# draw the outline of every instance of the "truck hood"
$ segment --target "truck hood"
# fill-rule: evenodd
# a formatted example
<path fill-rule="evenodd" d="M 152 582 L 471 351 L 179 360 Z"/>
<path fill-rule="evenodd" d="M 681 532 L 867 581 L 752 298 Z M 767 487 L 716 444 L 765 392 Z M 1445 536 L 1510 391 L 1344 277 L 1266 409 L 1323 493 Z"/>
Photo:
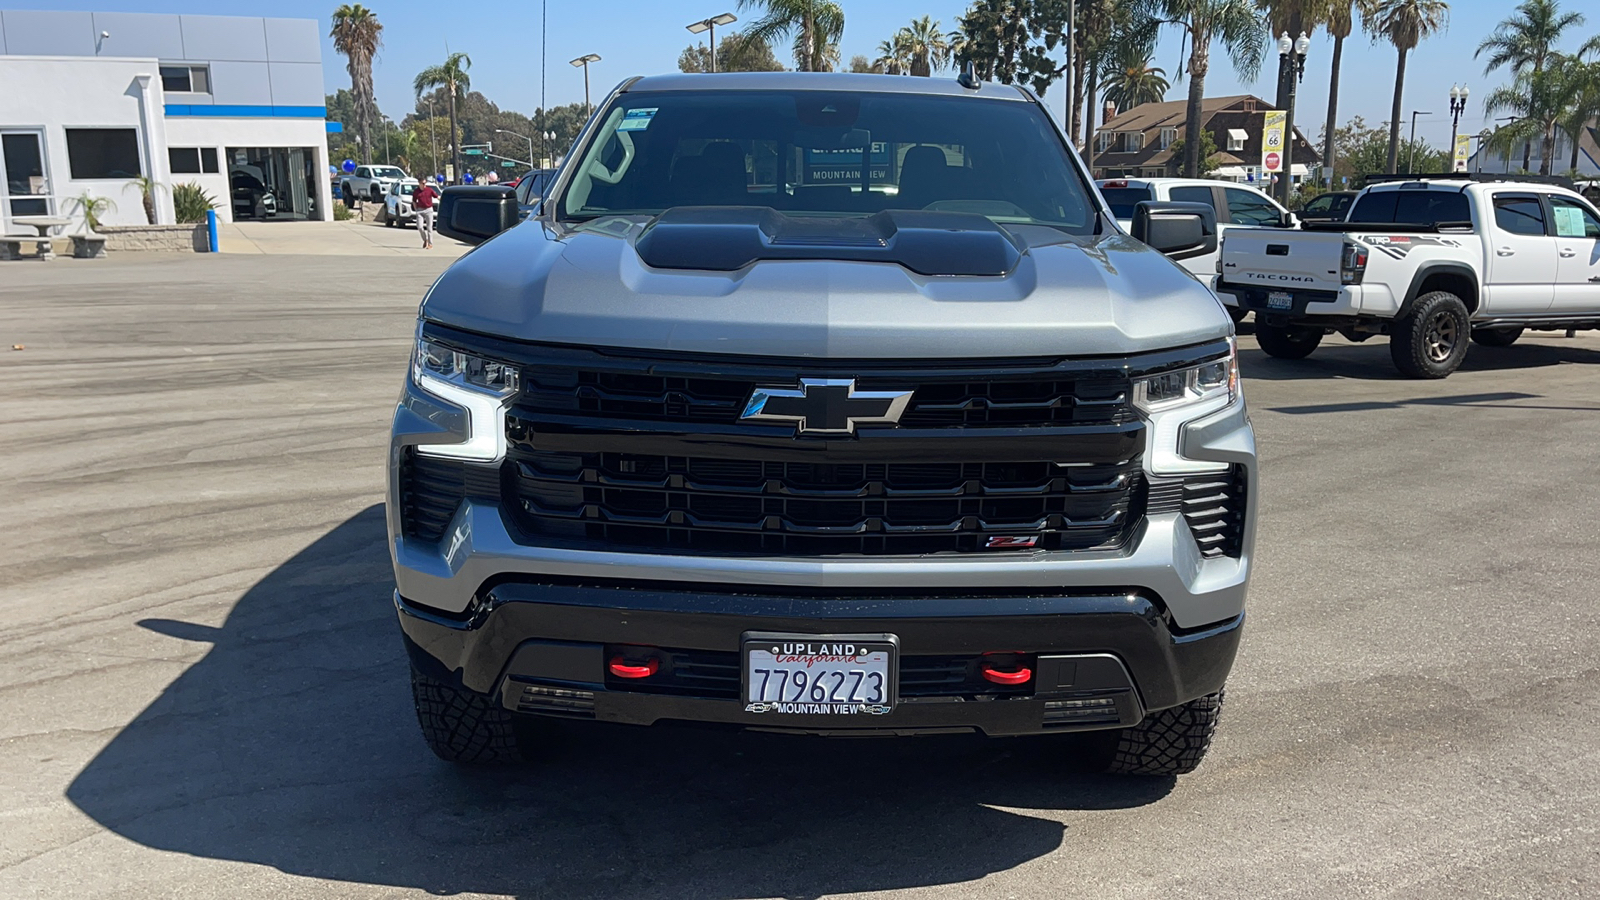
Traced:
<path fill-rule="evenodd" d="M 420 309 L 423 318 L 460 329 L 519 340 L 585 346 L 792 357 L 944 359 L 1132 354 L 1203 342 L 1228 335 L 1232 324 L 1214 294 L 1169 259 L 1120 232 L 1086 239 L 1041 226 L 1006 226 L 1023 251 L 1009 274 L 994 276 L 920 275 L 892 262 L 762 259 L 734 271 L 650 268 L 641 260 L 635 244 L 650 219 L 643 217 L 611 217 L 560 231 L 541 220 L 530 220 L 473 249 L 439 277 Z"/>

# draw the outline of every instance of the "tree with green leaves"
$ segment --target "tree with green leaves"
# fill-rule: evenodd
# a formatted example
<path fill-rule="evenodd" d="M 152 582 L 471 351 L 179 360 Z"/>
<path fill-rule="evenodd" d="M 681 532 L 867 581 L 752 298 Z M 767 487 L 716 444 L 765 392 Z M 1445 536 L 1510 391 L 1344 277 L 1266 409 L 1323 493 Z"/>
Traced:
<path fill-rule="evenodd" d="M 1404 81 L 1408 54 L 1424 39 L 1448 27 L 1449 5 L 1445 0 L 1380 0 L 1371 17 L 1364 18 L 1364 25 L 1375 38 L 1387 40 L 1397 50 L 1397 62 L 1391 114 L 1387 164 L 1387 173 L 1397 173 L 1403 105 Z"/>
<path fill-rule="evenodd" d="M 1162 68 L 1151 65 L 1154 47 L 1130 40 L 1115 47 L 1115 54 L 1106 65 L 1104 99 L 1114 105 L 1116 112 L 1120 113 L 1144 103 L 1162 102 L 1170 86 Z"/>
<path fill-rule="evenodd" d="M 1327 30 L 1334 40 L 1334 45 L 1330 67 L 1330 82 L 1327 113 L 1324 129 L 1323 169 L 1328 173 L 1328 185 L 1332 189 L 1336 148 L 1333 139 L 1336 124 L 1344 42 L 1351 34 L 1358 16 L 1364 19 L 1373 14 L 1376 8 L 1376 0 L 1327 0 L 1325 11 L 1325 22 Z"/>
<path fill-rule="evenodd" d="M 1182 171 L 1185 177 L 1199 177 L 1201 162 L 1202 104 L 1204 97 L 1204 82 L 1209 71 L 1211 50 L 1214 44 L 1221 46 L 1237 72 L 1247 80 L 1254 79 L 1259 71 L 1266 48 L 1266 29 L 1251 0 L 1161 0 L 1160 9 L 1167 23 L 1181 27 L 1189 44 L 1188 69 L 1189 84 L 1185 131 L 1185 151 Z"/>
<path fill-rule="evenodd" d="M 929 77 L 933 72 L 947 67 L 951 60 L 949 43 L 940 22 L 925 15 L 919 19 L 915 19 L 897 34 L 897 39 L 902 39 L 908 53 L 909 73 L 914 76 Z"/>
<path fill-rule="evenodd" d="M 844 31 L 844 13 L 835 0 L 740 0 L 740 10 L 758 8 L 763 13 L 745 29 L 744 34 L 747 41 L 762 40 L 772 43 L 781 39 L 792 37 L 798 71 L 830 71 L 837 59 L 839 42 Z"/>
<path fill-rule="evenodd" d="M 382 25 L 374 12 L 360 4 L 343 4 L 333 12 L 331 34 L 335 50 L 347 58 L 347 70 L 351 79 L 351 94 L 357 132 L 360 136 L 364 162 L 371 162 L 370 124 L 375 117 L 376 108 L 372 72 L 372 60 L 381 44 Z"/>
<path fill-rule="evenodd" d="M 1202 162 L 1198 174 L 1190 177 L 1211 178 L 1221 166 L 1220 153 L 1212 133 L 1208 128 L 1201 131 L 1199 156 Z M 1172 155 L 1168 165 L 1169 169 L 1178 175 L 1185 155 L 1185 138 L 1178 138 L 1171 146 Z"/>
<path fill-rule="evenodd" d="M 759 39 L 749 40 L 739 32 L 735 31 L 724 35 L 718 42 L 717 55 L 717 70 L 721 72 L 761 72 L 784 71 L 784 66 L 776 57 L 770 43 Z M 685 48 L 678 60 L 679 70 L 688 73 L 711 73 L 711 56 L 709 46 L 697 43 Z"/>
<path fill-rule="evenodd" d="M 895 75 L 906 75 L 910 68 L 910 46 L 906 39 L 905 29 L 901 29 L 890 38 L 881 42 L 877 49 L 878 56 L 872 63 L 873 70 L 884 74 Z"/>
<path fill-rule="evenodd" d="M 1580 159 L 1580 142 L 1590 128 L 1589 123 L 1600 117 L 1600 62 L 1586 62 L 1573 57 L 1563 63 L 1571 67 L 1568 73 L 1569 105 L 1559 125 L 1571 140 L 1571 154 L 1568 170 L 1577 171 Z M 1600 51 L 1600 37 L 1596 37 L 1590 43 Z"/>
<path fill-rule="evenodd" d="M 1485 75 L 1503 67 L 1509 70 L 1514 79 L 1529 75 L 1529 88 L 1533 80 L 1540 79 L 1549 61 L 1558 54 L 1558 46 L 1564 32 L 1584 24 L 1584 16 L 1577 12 L 1562 12 L 1558 0 L 1524 0 L 1515 14 L 1502 21 L 1491 34 L 1479 44 L 1474 59 L 1487 55 Z M 1543 168 L 1548 175 L 1548 158 L 1553 153 L 1554 127 L 1550 127 L 1543 136 L 1543 153 L 1547 161 Z M 1524 142 L 1523 169 L 1529 169 L 1532 140 Z"/>
<path fill-rule="evenodd" d="M 413 86 L 418 98 L 431 89 L 443 88 L 447 98 L 450 127 L 450 147 L 455 177 L 459 179 L 463 172 L 460 157 L 461 142 L 457 116 L 457 102 L 464 98 L 470 87 L 470 78 L 467 71 L 471 65 L 470 57 L 461 51 L 449 54 L 444 63 L 426 68 L 415 77 Z"/>

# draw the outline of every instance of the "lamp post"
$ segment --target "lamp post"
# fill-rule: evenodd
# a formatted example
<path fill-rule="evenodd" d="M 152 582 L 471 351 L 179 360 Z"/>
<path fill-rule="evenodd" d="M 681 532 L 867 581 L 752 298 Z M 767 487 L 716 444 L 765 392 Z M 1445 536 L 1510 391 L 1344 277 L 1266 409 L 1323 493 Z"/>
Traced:
<path fill-rule="evenodd" d="M 691 23 L 685 27 L 693 34 L 698 34 L 709 31 L 708 37 L 710 52 L 710 72 L 714 73 L 718 72 L 716 55 L 717 49 L 715 34 L 715 28 L 719 25 L 725 26 L 737 21 L 737 17 L 729 12 Z"/>
<path fill-rule="evenodd" d="M 530 137 L 514 132 L 496 128 L 495 132 L 523 138 L 527 144 L 528 148 L 529 167 L 534 168 L 540 167 L 533 161 L 533 143 Z"/>
<path fill-rule="evenodd" d="M 541 161 L 542 163 L 548 161 L 551 165 L 542 167 L 553 167 L 554 158 L 549 149 L 551 143 L 558 137 L 554 131 L 547 131 L 542 133 L 545 148 L 545 159 Z"/>
<path fill-rule="evenodd" d="M 1417 116 L 1425 114 L 1432 114 L 1431 111 L 1413 111 L 1411 115 L 1410 146 L 1408 157 L 1408 170 L 1407 174 L 1416 174 L 1415 161 L 1416 141 L 1415 137 L 1416 123 Z"/>
<path fill-rule="evenodd" d="M 437 152 L 437 145 L 435 125 L 435 120 L 432 102 L 432 95 L 430 94 L 428 98 L 430 143 L 430 161 L 436 175 L 439 171 Z"/>
<path fill-rule="evenodd" d="M 1449 148 L 1451 159 L 1451 170 L 1455 170 L 1455 150 L 1458 134 L 1458 127 L 1459 119 L 1466 109 L 1469 90 L 1465 85 L 1458 87 L 1453 85 L 1450 91 L 1450 112 L 1452 116 L 1452 133 Z"/>
<path fill-rule="evenodd" d="M 1287 85 L 1287 110 L 1282 161 L 1282 175 L 1277 186 L 1278 199 L 1283 206 L 1289 206 L 1292 185 L 1295 111 L 1298 85 L 1303 78 L 1307 53 L 1310 45 L 1309 36 L 1304 32 L 1295 40 L 1286 30 L 1278 40 L 1280 59 L 1280 82 Z"/>
<path fill-rule="evenodd" d="M 584 73 L 585 99 L 586 114 L 592 112 L 592 106 L 590 102 L 589 74 L 588 69 L 589 63 L 601 61 L 601 55 L 591 53 L 569 61 L 572 66 L 582 68 Z"/>

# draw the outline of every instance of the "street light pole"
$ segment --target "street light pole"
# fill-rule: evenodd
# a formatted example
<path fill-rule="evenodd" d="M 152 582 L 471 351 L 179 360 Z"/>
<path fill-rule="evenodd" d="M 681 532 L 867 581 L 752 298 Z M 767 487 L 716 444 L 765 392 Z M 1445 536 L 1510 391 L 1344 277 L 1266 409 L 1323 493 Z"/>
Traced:
<path fill-rule="evenodd" d="M 1416 119 L 1418 115 L 1428 114 L 1432 114 L 1431 111 L 1413 111 L 1411 118 L 1410 148 L 1408 156 L 1408 170 L 1407 174 L 1416 174 L 1415 161 L 1416 139 L 1415 141 Z"/>
<path fill-rule="evenodd" d="M 591 53 L 569 61 L 572 66 L 582 68 L 584 73 L 585 103 L 586 114 L 592 113 L 592 105 L 590 101 L 589 73 L 588 68 L 590 63 L 601 61 L 602 56 Z"/>
<path fill-rule="evenodd" d="M 534 161 L 533 150 L 533 143 L 530 137 L 512 131 L 496 128 L 495 132 L 523 138 L 528 146 L 528 152 L 529 164 L 532 169 L 541 167 Z"/>
<path fill-rule="evenodd" d="M 737 17 L 730 13 L 724 13 L 685 26 L 692 34 L 698 34 L 709 31 L 710 65 L 710 70 L 712 74 L 718 71 L 716 54 L 717 50 L 715 35 L 715 27 L 719 25 L 727 25 L 737 21 Z"/>
<path fill-rule="evenodd" d="M 1308 35 L 1303 31 L 1298 39 L 1293 39 L 1286 30 L 1277 41 L 1280 55 L 1280 81 L 1286 85 L 1287 106 L 1282 161 L 1282 172 L 1277 188 L 1279 202 L 1285 207 L 1289 206 L 1293 176 L 1293 156 L 1295 129 L 1294 124 L 1298 85 L 1303 78 L 1307 53 L 1311 44 Z"/>
<path fill-rule="evenodd" d="M 1458 137 L 1458 125 L 1460 117 L 1466 111 L 1469 89 L 1465 86 L 1458 87 L 1453 84 L 1450 93 L 1450 110 L 1452 117 L 1452 130 L 1449 150 L 1451 161 L 1451 170 L 1455 171 L 1455 149 Z"/>
<path fill-rule="evenodd" d="M 435 126 L 435 120 L 432 102 L 432 96 L 429 94 L 428 101 L 430 132 L 430 156 L 431 166 L 434 170 L 434 174 L 439 173 L 437 154 L 437 144 Z"/>

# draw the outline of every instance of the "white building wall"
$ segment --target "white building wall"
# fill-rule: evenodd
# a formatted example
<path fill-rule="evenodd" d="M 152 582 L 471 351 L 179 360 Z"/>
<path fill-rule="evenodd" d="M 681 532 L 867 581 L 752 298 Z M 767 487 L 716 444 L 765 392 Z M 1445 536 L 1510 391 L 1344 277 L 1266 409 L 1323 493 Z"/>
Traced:
<path fill-rule="evenodd" d="M 72 179 L 65 132 L 68 127 L 131 128 L 138 130 L 142 172 L 161 183 L 170 185 L 162 88 L 155 59 L 0 56 L 0 131 L 43 129 L 46 180 L 54 214 L 75 218 L 69 231 L 80 230 L 83 217 L 76 198 L 85 193 L 109 199 L 114 206 L 99 217 L 107 224 L 144 224 L 146 220 L 140 195 L 127 179 Z M 157 191 L 157 219 L 171 223 L 174 219 L 170 195 Z M 9 201 L 0 208 L 0 222 L 8 233 L 34 233 L 31 228 L 11 226 Z"/>
<path fill-rule="evenodd" d="M 229 148 L 282 147 L 306 147 L 315 159 L 316 216 L 323 220 L 331 219 L 332 196 L 328 170 L 326 127 L 322 119 L 253 117 L 249 118 L 171 116 L 165 120 L 166 147 L 215 147 L 220 161 L 220 174 L 185 174 L 172 176 L 177 182 L 197 182 L 216 200 L 219 219 L 232 222 L 232 206 L 229 201 L 228 166 L 230 161 L 227 154 Z"/>

